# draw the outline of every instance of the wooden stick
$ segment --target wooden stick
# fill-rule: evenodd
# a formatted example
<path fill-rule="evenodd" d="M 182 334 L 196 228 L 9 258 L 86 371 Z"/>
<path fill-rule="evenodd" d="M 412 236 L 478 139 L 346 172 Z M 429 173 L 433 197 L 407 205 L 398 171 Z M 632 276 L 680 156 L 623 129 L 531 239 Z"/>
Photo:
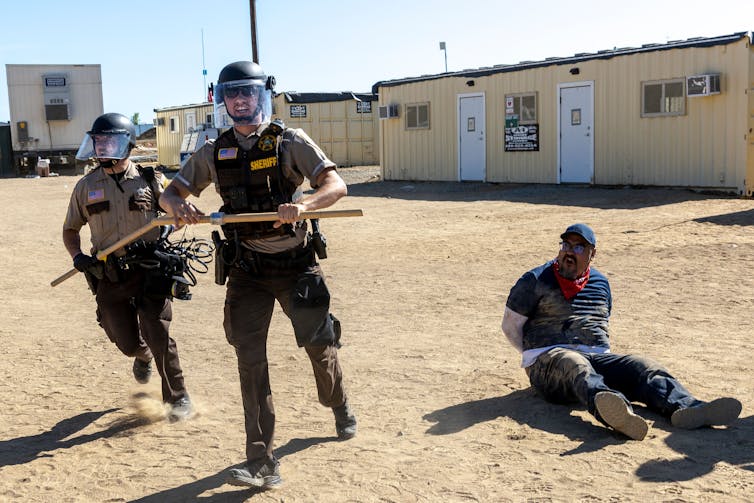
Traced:
<path fill-rule="evenodd" d="M 254 222 L 277 221 L 278 217 L 277 212 L 231 214 L 218 212 L 207 215 L 198 216 L 198 224 L 222 225 L 232 223 Z M 112 245 L 97 253 L 96 258 L 103 261 L 112 253 L 122 248 L 150 230 L 161 225 L 168 225 L 175 222 L 175 218 L 171 216 L 163 216 L 154 219 L 149 223 L 117 241 Z M 303 212 L 299 215 L 300 220 L 328 218 L 363 216 L 362 210 L 357 209 L 353 210 L 326 210 Z M 78 270 L 73 268 L 50 283 L 54 287 L 76 274 Z"/>

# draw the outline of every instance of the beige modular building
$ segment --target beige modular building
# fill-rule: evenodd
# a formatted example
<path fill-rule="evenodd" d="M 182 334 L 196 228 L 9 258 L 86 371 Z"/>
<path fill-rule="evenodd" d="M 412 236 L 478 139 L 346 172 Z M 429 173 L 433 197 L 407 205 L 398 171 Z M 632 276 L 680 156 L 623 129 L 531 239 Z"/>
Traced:
<path fill-rule="evenodd" d="M 339 92 L 335 93 L 310 93 L 282 92 L 275 96 L 273 103 L 273 114 L 285 123 L 287 127 L 301 128 L 320 146 L 330 159 L 340 166 L 369 165 L 379 164 L 379 152 L 378 123 L 377 110 L 372 108 L 378 97 L 370 93 Z"/>
<path fill-rule="evenodd" d="M 288 127 L 304 129 L 332 160 L 341 166 L 378 164 L 378 121 L 376 111 L 371 108 L 377 97 L 370 93 L 306 93 L 284 92 L 276 95 L 273 100 L 273 118 L 280 118 Z M 218 132 L 213 125 L 213 103 L 204 103 L 153 109 L 156 115 L 154 120 L 159 163 L 167 167 L 178 168 L 188 155 L 200 147 L 206 139 L 216 138 Z"/>
<path fill-rule="evenodd" d="M 197 148 L 197 144 L 208 137 L 215 138 L 214 131 L 210 132 L 213 127 L 213 104 L 209 102 L 154 109 L 155 117 L 153 122 L 156 130 L 156 139 L 158 154 L 158 163 L 171 168 L 178 168 L 182 162 L 181 153 L 186 156 L 188 152 L 192 152 Z M 205 131 L 208 132 L 202 136 Z"/>
<path fill-rule="evenodd" d="M 754 55 L 750 33 L 744 32 L 724 36 L 692 39 L 609 50 L 434 75 L 377 82 L 372 91 L 379 94 L 381 165 L 383 177 L 388 180 L 467 181 L 558 184 L 563 183 L 602 185 L 662 186 L 709 189 L 751 196 L 754 189 Z"/>
<path fill-rule="evenodd" d="M 89 130 L 94 120 L 103 113 L 103 99 L 101 69 L 100 64 L 6 64 L 6 69 L 10 109 L 12 142 L 14 154 L 19 172 L 24 172 L 34 168 L 38 158 L 46 158 L 56 170 L 68 168 L 74 169 L 76 153 L 82 141 L 84 133 Z"/>

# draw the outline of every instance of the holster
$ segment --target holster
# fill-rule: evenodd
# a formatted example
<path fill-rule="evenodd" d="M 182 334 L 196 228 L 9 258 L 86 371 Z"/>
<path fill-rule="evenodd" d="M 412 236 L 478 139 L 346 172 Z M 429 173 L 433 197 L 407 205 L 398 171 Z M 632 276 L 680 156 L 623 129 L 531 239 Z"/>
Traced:
<path fill-rule="evenodd" d="M 327 258 L 327 244 L 325 236 L 320 232 L 319 219 L 311 219 L 312 231 L 309 235 L 309 241 L 316 255 L 319 259 L 323 259 Z"/>
<path fill-rule="evenodd" d="M 93 295 L 96 295 L 99 282 L 99 279 L 90 272 L 85 270 L 84 274 L 89 288 Z"/>

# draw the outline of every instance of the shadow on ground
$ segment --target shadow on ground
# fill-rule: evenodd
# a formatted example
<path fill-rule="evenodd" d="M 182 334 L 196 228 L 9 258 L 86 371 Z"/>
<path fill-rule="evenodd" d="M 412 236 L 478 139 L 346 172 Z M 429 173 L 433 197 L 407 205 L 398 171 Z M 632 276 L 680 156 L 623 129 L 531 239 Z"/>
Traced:
<path fill-rule="evenodd" d="M 126 433 L 129 430 L 148 424 L 148 420 L 138 417 L 129 416 L 115 421 L 106 429 L 89 434 L 70 437 L 105 415 L 120 410 L 116 408 L 106 410 L 82 413 L 59 422 L 48 431 L 35 435 L 0 441 L 0 466 L 16 465 L 27 463 L 41 457 L 54 457 L 54 450 L 66 449 L 89 442 Z"/>
<path fill-rule="evenodd" d="M 736 199 L 737 196 L 713 193 L 706 193 L 678 188 L 598 187 L 588 186 L 539 184 L 500 184 L 477 182 L 402 182 L 373 180 L 352 183 L 348 185 L 349 195 L 360 197 L 382 197 L 407 200 L 438 201 L 501 201 L 539 204 L 590 207 L 604 209 L 636 209 L 680 203 L 680 202 L 713 199 Z"/>

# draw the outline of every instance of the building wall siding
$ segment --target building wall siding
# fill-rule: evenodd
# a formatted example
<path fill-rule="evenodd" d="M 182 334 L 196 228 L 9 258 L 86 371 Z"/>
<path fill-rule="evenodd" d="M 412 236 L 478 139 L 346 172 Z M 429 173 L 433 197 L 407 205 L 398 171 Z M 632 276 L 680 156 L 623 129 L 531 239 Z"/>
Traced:
<path fill-rule="evenodd" d="M 206 124 L 206 116 L 213 114 L 214 108 L 211 103 L 204 103 L 159 109 L 155 109 L 156 139 L 158 151 L 158 163 L 168 167 L 177 168 L 180 164 L 180 152 L 184 135 L 189 132 L 186 122 L 187 113 L 195 115 L 196 125 L 204 124 L 211 128 L 211 124 Z M 176 117 L 178 127 L 176 132 L 170 132 L 170 117 Z"/>
<path fill-rule="evenodd" d="M 11 129 L 14 151 L 61 150 L 76 150 L 80 146 L 84 133 L 89 130 L 95 119 L 103 113 L 103 101 L 101 68 L 99 64 L 75 65 L 25 65 L 7 64 L 6 69 L 10 109 Z M 48 122 L 45 116 L 43 75 L 50 73 L 67 73 L 70 92 L 70 120 L 52 120 Z M 17 124 L 21 121 L 26 121 L 28 133 L 31 141 L 23 145 L 18 141 Z"/>
<path fill-rule="evenodd" d="M 300 103 L 306 106 L 307 117 L 291 117 L 291 107 L 299 104 L 286 101 L 285 93 L 280 93 L 274 99 L 274 117 L 282 120 L 288 128 L 302 128 L 331 160 L 340 166 L 369 165 L 379 164 L 379 140 L 377 130 L 377 115 L 376 102 L 372 102 L 373 108 L 371 113 L 356 113 L 357 101 L 353 100 L 307 103 Z"/>
<path fill-rule="evenodd" d="M 484 93 L 486 122 L 486 182 L 559 183 L 558 130 L 559 84 L 574 82 L 593 82 L 594 95 L 594 183 L 610 185 L 645 185 L 701 187 L 751 192 L 752 142 L 745 139 L 754 117 L 748 88 L 754 86 L 752 55 L 748 36 L 732 43 L 707 47 L 681 48 L 616 56 L 609 59 L 591 59 L 572 64 L 553 65 L 471 78 L 452 76 L 379 87 L 380 105 L 400 104 L 401 118 L 381 120 L 379 125 L 382 142 L 382 169 L 385 179 L 426 180 L 458 180 L 458 156 L 457 95 L 467 93 Z M 641 82 L 679 78 L 706 73 L 721 73 L 721 94 L 703 97 L 686 97 L 686 114 L 681 116 L 641 118 Z M 537 92 L 540 141 L 538 152 L 504 152 L 505 95 Z M 405 104 L 429 101 L 431 113 L 430 130 L 405 130 Z M 579 75 L 571 75 L 569 69 L 579 67 Z"/>

